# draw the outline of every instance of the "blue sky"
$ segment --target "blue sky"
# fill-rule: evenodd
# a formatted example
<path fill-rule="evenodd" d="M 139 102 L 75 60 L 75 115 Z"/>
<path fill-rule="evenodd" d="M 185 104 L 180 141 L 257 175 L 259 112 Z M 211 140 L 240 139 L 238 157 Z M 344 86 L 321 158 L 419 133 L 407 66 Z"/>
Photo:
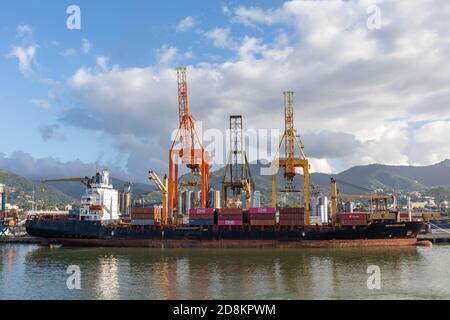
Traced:
<path fill-rule="evenodd" d="M 0 1 L 0 48 L 1 52 L 0 67 L 0 99 L 3 121 L 0 131 L 3 136 L 10 137 L 2 142 L 1 152 L 9 154 L 20 149 L 36 157 L 54 157 L 66 162 L 77 158 L 85 162 L 91 162 L 101 159 L 114 164 L 123 165 L 124 158 L 110 147 L 111 139 L 103 134 L 66 126 L 59 131 L 59 138 L 44 141 L 40 136 L 39 128 L 57 123 L 60 116 L 58 109 L 64 107 L 64 103 L 71 103 L 70 97 L 65 97 L 61 106 L 49 100 L 48 95 L 49 88 L 42 82 L 49 79 L 64 82 L 81 66 L 95 65 L 96 57 L 102 55 L 107 56 L 111 61 L 124 67 L 143 67 L 158 63 L 160 47 L 176 45 L 179 50 L 192 52 L 192 57 L 185 59 L 187 63 L 194 64 L 201 61 L 218 62 L 227 58 L 230 54 L 225 50 L 218 50 L 210 45 L 207 40 L 197 35 L 215 26 L 228 25 L 228 19 L 222 10 L 234 2 L 194 1 L 130 1 L 126 3 L 118 1 L 28 1 Z M 39 47 L 36 56 L 36 63 L 31 74 L 25 76 L 19 72 L 16 60 L 8 56 L 12 46 L 36 43 Z M 76 4 L 81 8 L 82 30 L 70 30 L 66 28 L 66 8 L 72 4 Z M 195 20 L 196 32 L 177 32 L 177 27 L 180 21 L 189 16 Z M 239 5 L 252 4 L 263 8 L 278 1 L 240 1 Z M 19 36 L 17 28 L 22 25 L 29 26 L 32 31 L 23 37 Z M 82 39 L 89 40 L 90 50 L 86 54 L 82 52 Z M 37 100 L 48 101 L 50 107 L 42 108 L 32 102 Z M 75 49 L 71 56 L 65 56 L 65 51 Z"/>
<path fill-rule="evenodd" d="M 404 1 L 375 1 L 381 13 L 381 28 L 371 29 L 367 24 L 373 1 L 142 1 L 107 1 L 1 0 L 0 5 L 0 106 L 2 122 L 0 133 L 3 137 L 0 152 L 0 166 L 18 173 L 26 172 L 31 178 L 65 174 L 83 174 L 98 165 L 115 168 L 118 175 L 145 180 L 145 172 L 152 167 L 164 174 L 171 130 L 176 126 L 177 111 L 175 66 L 188 65 L 191 109 L 196 118 L 203 120 L 206 128 L 226 129 L 229 113 L 242 113 L 249 128 L 283 128 L 281 91 L 296 90 L 296 123 L 315 171 L 331 172 L 344 170 L 353 165 L 371 163 L 427 165 L 450 157 L 450 148 L 444 147 L 442 137 L 450 133 L 448 52 L 450 12 L 439 7 L 446 0 Z M 66 7 L 76 3 L 81 9 L 81 30 L 66 29 Z M 20 56 L 27 50 L 34 50 L 25 62 L 25 66 L 20 66 Z M 42 170 L 53 166 L 61 171 Z"/>

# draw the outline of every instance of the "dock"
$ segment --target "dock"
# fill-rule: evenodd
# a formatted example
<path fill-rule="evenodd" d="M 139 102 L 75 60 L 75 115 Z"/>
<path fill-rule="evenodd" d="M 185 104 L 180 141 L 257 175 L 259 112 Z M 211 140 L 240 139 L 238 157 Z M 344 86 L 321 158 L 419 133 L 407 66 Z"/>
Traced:
<path fill-rule="evenodd" d="M 449 243 L 450 241 L 450 233 L 429 233 L 425 234 L 419 234 L 417 238 L 419 240 L 427 240 L 432 242 L 433 243 Z"/>
<path fill-rule="evenodd" d="M 17 237 L 12 236 L 10 237 L 0 237 L 0 244 L 41 244 L 41 240 L 37 238 L 28 236 L 15 236 Z"/>

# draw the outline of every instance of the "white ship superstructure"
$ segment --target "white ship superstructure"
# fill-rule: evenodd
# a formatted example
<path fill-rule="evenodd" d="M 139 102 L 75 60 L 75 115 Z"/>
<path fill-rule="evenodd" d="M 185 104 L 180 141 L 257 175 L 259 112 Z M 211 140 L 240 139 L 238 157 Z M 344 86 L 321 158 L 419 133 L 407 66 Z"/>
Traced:
<path fill-rule="evenodd" d="M 80 216 L 80 220 L 115 220 L 119 219 L 119 195 L 118 190 L 114 189 L 112 184 L 110 181 L 109 171 L 104 170 L 100 173 L 97 173 L 94 183 L 91 184 L 90 188 L 86 188 L 86 194 L 81 199 Z"/>

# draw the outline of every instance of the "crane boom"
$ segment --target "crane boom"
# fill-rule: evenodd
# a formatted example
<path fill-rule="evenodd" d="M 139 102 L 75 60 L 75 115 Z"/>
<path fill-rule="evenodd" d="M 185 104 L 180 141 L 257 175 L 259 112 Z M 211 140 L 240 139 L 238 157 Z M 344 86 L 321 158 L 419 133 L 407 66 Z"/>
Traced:
<path fill-rule="evenodd" d="M 168 218 L 168 180 L 166 175 L 163 180 L 162 182 L 161 180 L 154 171 L 149 171 L 149 179 L 154 182 L 157 187 L 161 193 L 162 195 L 163 210 L 162 211 L 161 221 L 163 224 L 167 224 Z"/>
<path fill-rule="evenodd" d="M 79 182 L 83 184 L 87 187 L 90 188 L 90 187 L 95 181 L 95 177 L 90 178 L 88 177 L 77 177 L 75 178 L 67 178 L 53 179 L 43 180 L 42 183 L 61 182 Z"/>
<path fill-rule="evenodd" d="M 161 180 L 154 171 L 150 171 L 149 174 L 149 179 L 153 181 L 158 188 L 161 193 L 165 194 L 168 192 L 167 187 Z"/>
<path fill-rule="evenodd" d="M 341 194 L 337 194 L 336 197 L 342 199 L 376 199 L 383 200 L 392 199 L 393 197 L 394 196 L 380 195 L 359 195 Z"/>
<path fill-rule="evenodd" d="M 338 194 L 336 179 L 332 178 L 331 179 L 330 191 L 331 197 L 331 213 L 332 225 L 337 225 L 337 218 L 338 206 L 337 199 L 364 199 L 377 200 L 383 200 L 387 208 L 387 203 L 388 199 L 393 199 L 393 196 L 385 195 L 358 195 L 342 194 Z"/>

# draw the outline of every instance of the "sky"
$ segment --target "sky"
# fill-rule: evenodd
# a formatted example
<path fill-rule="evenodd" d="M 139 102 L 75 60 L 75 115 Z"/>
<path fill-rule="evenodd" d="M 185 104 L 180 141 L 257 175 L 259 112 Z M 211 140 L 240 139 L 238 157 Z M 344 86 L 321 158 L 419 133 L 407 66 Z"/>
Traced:
<path fill-rule="evenodd" d="M 284 125 L 283 91 L 295 91 L 295 124 L 313 171 L 330 173 L 345 170 L 352 166 L 374 163 L 402 165 L 428 165 L 450 158 L 450 145 L 446 142 L 450 132 L 450 6 L 447 0 L 275 1 L 108 1 L 0 0 L 0 107 L 1 127 L 0 167 L 32 179 L 91 175 L 97 169 L 107 167 L 119 178 L 144 182 L 150 169 L 166 174 L 171 135 L 178 124 L 178 107 L 176 67 L 187 66 L 190 110 L 204 132 L 226 132 L 229 114 L 242 114 L 245 127 L 250 130 L 282 129 Z M 67 8 L 75 4 L 80 10 L 80 28 L 67 28 L 74 12 Z M 213 169 L 224 165 L 218 160 Z"/>

